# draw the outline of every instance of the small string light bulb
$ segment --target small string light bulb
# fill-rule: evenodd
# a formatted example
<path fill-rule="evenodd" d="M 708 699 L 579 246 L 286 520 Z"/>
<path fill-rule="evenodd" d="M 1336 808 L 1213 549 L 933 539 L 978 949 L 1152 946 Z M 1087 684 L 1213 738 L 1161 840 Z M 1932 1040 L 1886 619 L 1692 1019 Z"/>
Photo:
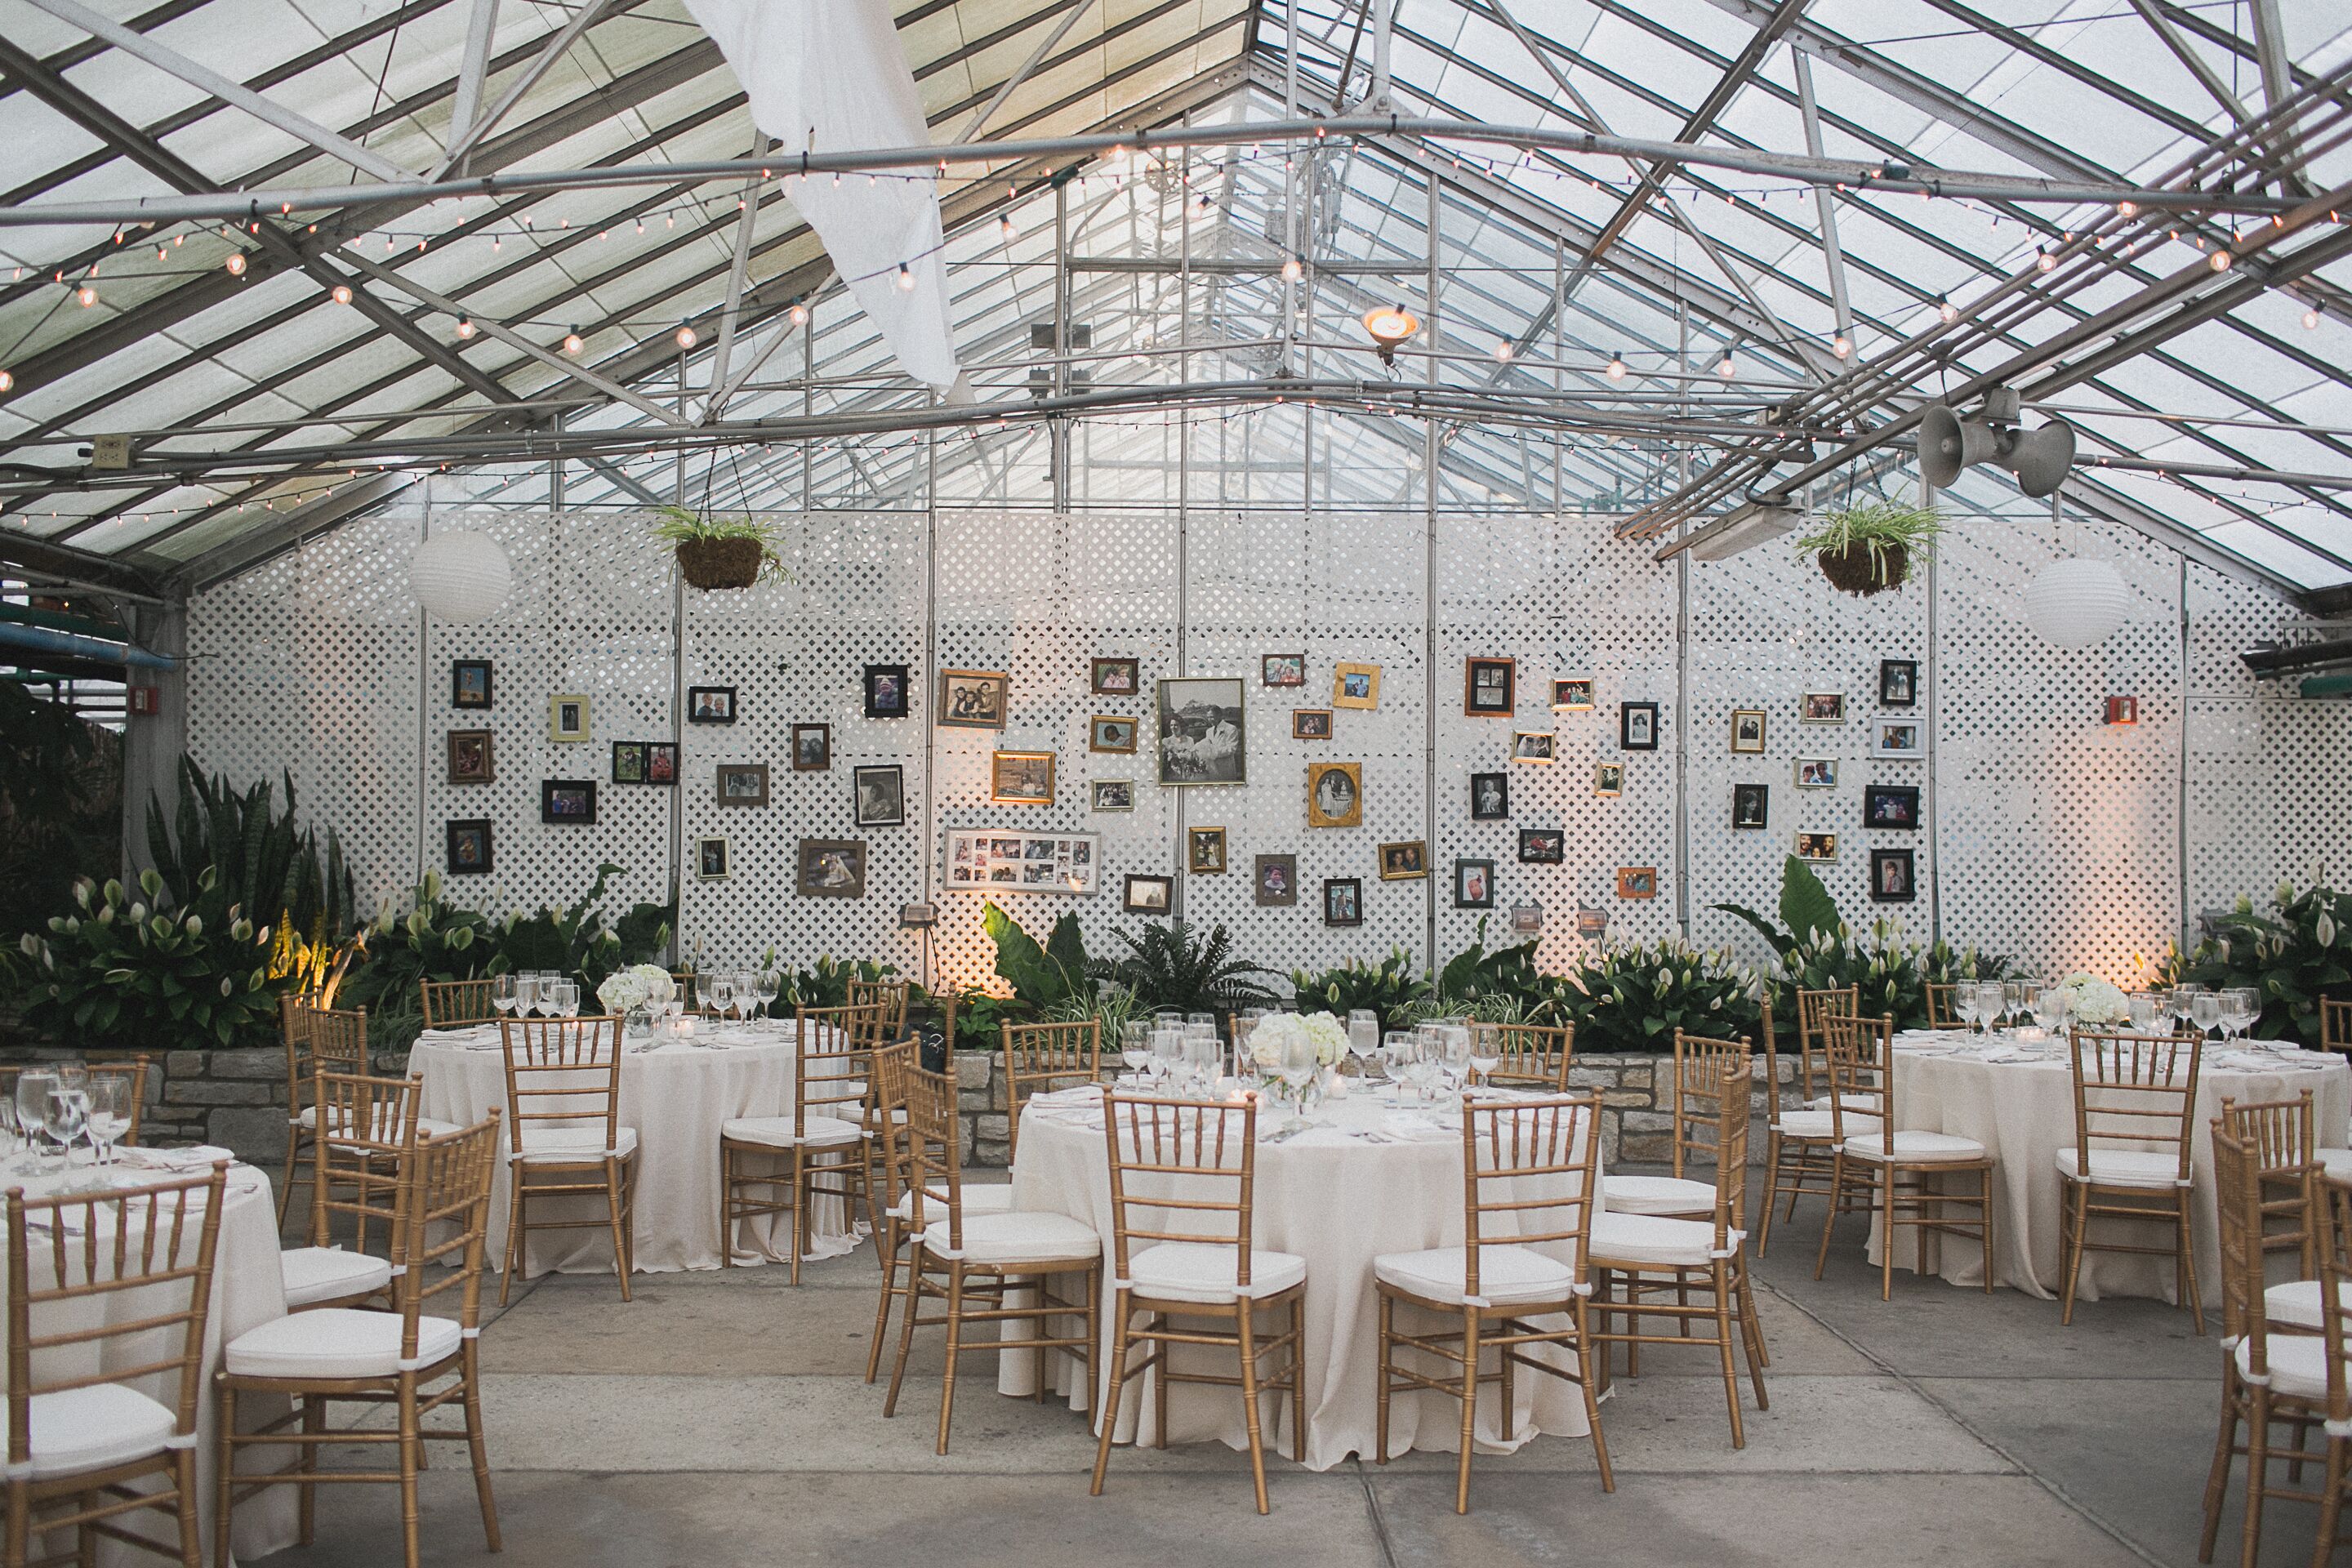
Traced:
<path fill-rule="evenodd" d="M 331 290 L 331 296 L 336 304 L 347 306 L 352 303 L 353 297 L 352 291 L 347 284 L 337 283 Z"/>
<path fill-rule="evenodd" d="M 2037 271 L 2046 274 L 2053 270 L 2057 264 L 2057 257 L 2050 246 L 2044 245 L 2041 249 L 2036 258 L 2035 265 Z"/>
<path fill-rule="evenodd" d="M 13 390 L 15 384 L 13 373 L 0 368 L 0 394 L 5 394 Z"/>
<path fill-rule="evenodd" d="M 1494 358 L 1500 363 L 1508 364 L 1513 357 L 1513 345 L 1507 341 L 1497 342 L 1494 351 Z"/>
<path fill-rule="evenodd" d="M 98 300 L 98 293 L 94 286 L 86 283 L 79 286 L 75 291 L 77 300 L 80 307 L 86 309 L 94 306 Z"/>
<path fill-rule="evenodd" d="M 1716 373 L 1720 379 L 1727 381 L 1736 379 L 1738 373 L 1737 363 L 1732 354 L 1727 352 L 1720 360 L 1716 368 Z"/>
<path fill-rule="evenodd" d="M 788 317 L 792 324 L 796 327 L 803 326 L 808 322 L 810 311 L 803 300 L 794 300 L 788 312 Z"/>
<path fill-rule="evenodd" d="M 680 349 L 692 349 L 699 339 L 690 324 L 682 324 L 675 335 L 675 341 Z"/>
<path fill-rule="evenodd" d="M 1286 258 L 1281 267 L 1281 276 L 1286 282 L 1297 282 L 1303 276 L 1303 266 L 1296 256 Z"/>
<path fill-rule="evenodd" d="M 1612 351 L 1612 354 L 1605 369 L 1605 375 L 1612 381 L 1622 380 L 1627 373 L 1627 367 L 1622 360 L 1620 353 Z"/>
<path fill-rule="evenodd" d="M 232 252 L 226 258 L 224 264 L 226 270 L 233 277 L 243 277 L 247 269 L 247 260 L 243 252 Z"/>
<path fill-rule="evenodd" d="M 1834 338 L 1832 346 L 1832 353 L 1840 360 L 1847 359 L 1853 352 L 1853 344 L 1848 338 L 1842 334 Z"/>
<path fill-rule="evenodd" d="M 912 292 L 916 286 L 916 279 L 908 264 L 902 262 L 898 270 L 896 283 L 901 292 Z"/>
<path fill-rule="evenodd" d="M 475 336 L 477 329 L 470 318 L 460 318 L 457 327 L 457 335 L 462 340 L 470 340 Z"/>
<path fill-rule="evenodd" d="M 1946 296 L 1938 295 L 1936 303 L 1937 312 L 1944 324 L 1950 325 L 1957 321 L 1959 312 L 1958 308 Z"/>
<path fill-rule="evenodd" d="M 2306 330 L 2316 330 L 2321 319 L 2321 313 L 2316 308 L 2306 310 L 2302 318 L 2302 325 Z"/>
<path fill-rule="evenodd" d="M 2136 216 L 2138 211 L 2137 204 L 2128 199 L 2118 203 L 2116 210 L 2119 216 L 2127 219 Z"/>
<path fill-rule="evenodd" d="M 2229 250 L 2217 248 L 2209 258 L 2209 264 L 2214 272 L 2220 273 L 2228 271 L 2233 264 L 2234 258 Z"/>
<path fill-rule="evenodd" d="M 576 356 L 584 351 L 584 341 L 575 328 L 569 330 L 562 342 L 563 351 L 566 354 Z"/>
<path fill-rule="evenodd" d="M 1008 214 L 1001 216 L 998 226 L 1003 241 L 1009 244 L 1017 237 L 1017 228 L 1011 216 Z"/>

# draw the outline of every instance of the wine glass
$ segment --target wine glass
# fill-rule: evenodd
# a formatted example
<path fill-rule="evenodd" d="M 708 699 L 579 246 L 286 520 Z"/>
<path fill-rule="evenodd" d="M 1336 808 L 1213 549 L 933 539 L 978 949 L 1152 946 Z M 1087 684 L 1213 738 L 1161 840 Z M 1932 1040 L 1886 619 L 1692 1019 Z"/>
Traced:
<path fill-rule="evenodd" d="M 539 982 L 536 971 L 518 971 L 512 977 L 514 984 L 514 1007 L 519 1015 L 527 1017 L 535 1011 L 539 994 Z"/>
<path fill-rule="evenodd" d="M 2158 995 L 2147 993 L 2131 993 L 2127 999 L 2129 1019 L 2135 1032 L 2145 1033 L 2152 1029 L 2162 1008 Z"/>
<path fill-rule="evenodd" d="M 1155 1080 L 1164 1082 L 1171 1077 L 1182 1056 L 1184 1035 L 1180 1025 L 1154 1026 L 1151 1035 L 1152 1073 Z"/>
<path fill-rule="evenodd" d="M 1120 1044 L 1121 1058 L 1132 1077 L 1141 1077 L 1151 1060 L 1151 1026 L 1139 1019 L 1121 1025 Z"/>
<path fill-rule="evenodd" d="M 98 1148 L 100 1164 L 110 1167 L 114 1163 L 113 1144 L 129 1128 L 131 1121 L 131 1081 L 125 1078 L 110 1076 L 92 1080 L 89 1088 L 86 1118 L 89 1131 Z"/>
<path fill-rule="evenodd" d="M 36 1138 L 46 1131 L 48 1097 L 58 1082 L 54 1071 L 45 1068 L 25 1069 L 17 1076 L 16 1098 L 18 1121 L 29 1150 L 37 1156 L 43 1152 Z"/>
<path fill-rule="evenodd" d="M 2009 980 L 2001 983 L 2004 1016 L 2013 1020 L 2026 1015 L 2029 986 L 2021 980 Z"/>
<path fill-rule="evenodd" d="M 51 1138 L 59 1145 L 68 1167 L 72 1163 L 72 1149 L 84 1134 L 89 1102 L 89 1092 L 87 1083 L 79 1088 L 68 1087 L 62 1079 L 48 1089 L 44 1110 L 45 1124 Z"/>
<path fill-rule="evenodd" d="M 512 1016 L 518 1005 L 517 984 L 516 976 L 510 973 L 502 973 L 491 978 L 490 997 L 494 1008 L 501 1017 Z"/>
<path fill-rule="evenodd" d="M 1963 982 L 1954 985 L 1951 994 L 1953 1011 L 1972 1036 L 1976 1031 L 1978 1021 L 1978 997 L 1975 984 Z"/>
<path fill-rule="evenodd" d="M 772 1028 L 772 1005 L 782 990 L 782 974 L 772 967 L 763 967 L 756 974 L 752 986 L 762 1031 Z"/>
<path fill-rule="evenodd" d="M 2190 1018 L 2198 1029 L 2200 1039 L 2221 1024 L 2223 1011 L 2221 998 L 2213 993 L 2200 989 L 2191 998 Z"/>
<path fill-rule="evenodd" d="M 2005 992 L 2000 982 L 1978 982 L 1974 986 L 1977 995 L 1977 1013 L 1985 1023 L 1988 1033 L 1997 1033 L 2002 1017 Z"/>
<path fill-rule="evenodd" d="M 2034 1016 L 2046 1036 L 2054 1037 L 2065 1025 L 2067 1015 L 2067 994 L 2063 986 L 2045 984 L 2035 992 L 2033 1002 Z"/>
<path fill-rule="evenodd" d="M 1484 1085 L 1501 1059 L 1501 1027 L 1494 1025 L 1476 1025 L 1468 1031 L 1469 1065 L 1477 1082 Z"/>
<path fill-rule="evenodd" d="M 1289 1090 L 1294 1109 L 1303 1114 L 1303 1093 L 1306 1086 L 1316 1075 L 1318 1067 L 1313 1040 L 1302 1031 L 1285 1041 L 1279 1072 L 1282 1080 Z"/>
<path fill-rule="evenodd" d="M 701 977 L 700 984 L 701 999 L 718 1020 L 723 1021 L 735 1004 L 735 988 L 732 975 L 724 972 L 712 972 Z"/>
<path fill-rule="evenodd" d="M 2206 992 L 2207 988 L 2197 984 L 2182 984 L 2171 992 L 2171 1011 L 2179 1025 L 2186 1026 L 2194 1018 L 2196 998 Z"/>
<path fill-rule="evenodd" d="M 1348 1022 L 1349 1053 L 1356 1060 L 1359 1078 L 1370 1079 L 1370 1059 L 1379 1047 L 1380 1039 L 1377 1016 L 1369 1010 L 1352 1010 Z"/>

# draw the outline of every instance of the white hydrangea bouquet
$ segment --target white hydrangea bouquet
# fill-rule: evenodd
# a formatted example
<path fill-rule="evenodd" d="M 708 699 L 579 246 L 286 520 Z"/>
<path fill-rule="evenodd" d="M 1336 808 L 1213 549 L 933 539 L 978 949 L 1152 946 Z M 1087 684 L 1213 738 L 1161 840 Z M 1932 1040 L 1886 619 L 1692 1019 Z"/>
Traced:
<path fill-rule="evenodd" d="M 1303 1040 L 1311 1044 L 1318 1067 L 1333 1067 L 1346 1056 L 1348 1044 L 1344 1026 L 1328 1010 L 1305 1015 L 1284 1013 L 1267 1015 L 1252 1031 L 1249 1037 L 1251 1061 L 1263 1074 L 1279 1073 L 1292 1042 Z"/>
<path fill-rule="evenodd" d="M 2079 972 L 2066 977 L 2062 985 L 2068 997 L 2070 1016 L 2076 1022 L 2086 1025 L 2112 1024 L 2124 1021 L 2129 1015 L 2127 999 L 2119 988 L 2087 973 Z"/>
<path fill-rule="evenodd" d="M 676 994 L 676 986 L 668 973 L 657 964 L 642 963 L 625 967 L 605 977 L 595 993 L 608 1014 L 625 1015 L 672 1000 Z"/>

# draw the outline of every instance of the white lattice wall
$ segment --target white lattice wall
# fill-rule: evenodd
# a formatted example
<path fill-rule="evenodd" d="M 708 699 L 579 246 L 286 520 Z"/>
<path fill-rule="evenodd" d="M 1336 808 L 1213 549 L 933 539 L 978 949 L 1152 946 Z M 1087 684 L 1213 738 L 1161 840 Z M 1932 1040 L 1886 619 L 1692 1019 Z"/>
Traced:
<path fill-rule="evenodd" d="M 203 594 L 191 608 L 191 741 L 202 763 L 242 780 L 291 771 L 308 814 L 341 832 L 369 900 L 395 896 L 441 858 L 446 818 L 493 818 L 497 874 L 455 883 L 459 898 L 507 909 L 577 896 L 603 859 L 624 865 L 612 903 L 680 892 L 680 937 L 707 960 L 878 956 L 912 970 L 921 951 L 898 925 L 899 905 L 929 895 L 941 906 L 935 956 L 944 975 L 978 981 L 992 965 L 977 894 L 941 891 L 937 863 L 948 825 L 1100 833 L 1101 891 L 1088 900 L 1023 895 L 1003 900 L 1033 931 L 1075 908 L 1095 951 L 1108 950 L 1126 875 L 1179 873 L 1185 825 L 1225 826 L 1231 870 L 1180 883 L 1185 915 L 1232 928 L 1242 953 L 1288 969 L 1404 947 L 1422 961 L 1466 945 L 1482 914 L 1452 907 L 1454 858 L 1496 861 L 1495 943 L 1515 901 L 1544 906 L 1548 967 L 1572 960 L 1579 903 L 1609 910 L 1612 939 L 1669 933 L 1756 947 L 1717 901 L 1772 907 L 1780 862 L 1801 828 L 1839 833 L 1839 860 L 1820 869 L 1843 910 L 2012 953 L 2037 970 L 2086 967 L 2128 981 L 2192 912 L 2352 857 L 2345 755 L 2352 710 L 2256 687 L 2234 657 L 2290 612 L 2283 599 L 2122 531 L 2081 525 L 2073 547 L 2116 562 L 2136 592 L 2132 622 L 2101 648 L 2067 654 L 2034 640 L 2018 616 L 2022 584 L 2059 550 L 2049 524 L 1967 521 L 1948 539 L 1932 579 L 1864 603 L 1833 595 L 1811 567 L 1768 549 L 1717 564 L 1659 565 L 1595 517 L 1445 516 L 1430 539 L 1417 512 L 1002 510 L 808 514 L 777 518 L 794 578 L 735 595 L 685 591 L 638 516 L 436 513 L 433 529 L 483 529 L 505 543 L 518 574 L 507 607 L 478 626 L 428 626 L 404 587 L 415 519 L 359 521 Z M 1153 786 L 1153 683 L 1175 674 L 1240 676 L 1248 700 L 1248 784 L 1176 791 Z M 1882 658 L 1917 659 L 1928 761 L 1869 756 Z M 1004 732 L 931 727 L 939 668 L 1006 669 L 1013 682 Z M 867 896 L 855 902 L 796 898 L 793 848 L 803 836 L 867 842 Z M 1306 763 L 1326 759 L 1363 764 L 1365 823 L 1344 830 L 1306 826 Z M 1290 711 L 1328 706 L 1338 660 L 1382 666 L 1379 710 L 1335 712 L 1332 741 L 1293 741 Z M 1001 748 L 1058 753 L 1053 806 L 992 805 L 989 753 Z M 852 769 L 882 763 L 905 769 L 906 826 L 853 826 Z M 1516 658 L 1518 711 L 1510 721 L 1463 714 L 1464 660 Z M 678 740 L 677 789 L 610 783 L 611 742 Z M 1917 833 L 1864 831 L 1861 800 L 1872 781 L 1922 787 L 1927 824 Z M 457 727 L 495 731 L 498 782 L 447 785 L 443 736 Z M 540 780 L 597 779 L 595 826 L 541 826 Z M 868 662 L 910 667 L 911 717 L 866 720 L 860 674 Z M 1868 902 L 1871 847 L 1916 850 L 1917 902 Z M 719 762 L 768 763 L 771 805 L 720 809 L 713 788 Z M 1249 868 L 1259 852 L 1298 857 L 1298 904 L 1256 908 Z M 487 716 L 450 708 L 449 663 L 492 658 L 497 703 Z M 738 688 L 734 726 L 683 724 L 680 694 L 693 684 Z M 1380 882 L 1377 844 L 1427 837 L 1430 882 Z M 1135 755 L 1088 753 L 1087 720 L 1097 712 L 1136 717 L 1146 739 Z M 580 745 L 548 739 L 548 696 L 587 692 L 593 736 Z M 1512 783 L 1509 822 L 1470 820 L 1468 775 L 1500 769 Z M 1363 879 L 1365 925 L 1326 928 L 1320 884 L 1341 875 Z M 832 768 L 795 774 L 788 743 L 794 722 L 833 726 Z M 1140 660 L 1137 697 L 1093 697 L 1088 663 L 1100 655 Z M 1660 704 L 1659 749 L 1620 751 L 1620 704 Z M 1770 785 L 1769 828 L 1730 828 L 1732 785 Z M 1553 730 L 1559 760 L 1541 767 L 1505 760 L 1513 729 Z M 1520 865 L 1518 829 L 1563 828 L 1565 865 Z M 1767 710 L 1767 752 L 1729 754 L 1730 710 Z M 1305 649 L 1306 688 L 1262 688 L 1259 656 Z M 692 846 L 704 834 L 730 839 L 732 879 L 698 881 Z M 1597 709 L 1553 715 L 1550 679 L 1591 676 Z M 1801 725 L 1801 692 L 1843 690 L 1844 725 Z M 1796 757 L 1839 756 L 1835 791 L 1797 791 Z M 1089 783 L 1136 780 L 1133 813 L 1093 814 Z M 1656 866 L 1656 900 L 1619 901 L 1618 867 Z M 2141 724 L 2112 731 L 2098 721 L 2110 690 L 2141 698 Z M 1595 795 L 1594 763 L 1626 763 L 1623 795 Z"/>

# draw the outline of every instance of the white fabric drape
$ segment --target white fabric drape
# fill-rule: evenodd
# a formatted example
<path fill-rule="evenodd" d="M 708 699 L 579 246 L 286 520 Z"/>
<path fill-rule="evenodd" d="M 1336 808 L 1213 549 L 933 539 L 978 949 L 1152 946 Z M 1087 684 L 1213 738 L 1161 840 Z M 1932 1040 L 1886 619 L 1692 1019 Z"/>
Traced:
<path fill-rule="evenodd" d="M 922 146 L 930 140 L 928 124 L 886 0 L 688 0 L 689 11 L 719 47 L 747 93 L 755 124 L 776 142 L 779 172 L 798 153 Z M 786 174 L 785 194 L 822 239 L 835 268 L 908 374 L 933 386 L 950 387 L 961 374 L 952 342 L 941 248 L 943 237 L 936 183 L 923 168 L 917 178 L 819 175 L 804 179 Z M 911 273 L 912 289 L 898 287 L 901 264 Z"/>

